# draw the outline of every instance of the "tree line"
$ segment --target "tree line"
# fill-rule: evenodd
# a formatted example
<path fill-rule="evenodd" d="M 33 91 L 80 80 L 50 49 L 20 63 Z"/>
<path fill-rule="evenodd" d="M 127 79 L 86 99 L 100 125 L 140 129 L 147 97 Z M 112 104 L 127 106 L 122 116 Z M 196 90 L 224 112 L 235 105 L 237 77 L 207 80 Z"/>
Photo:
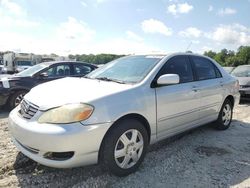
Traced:
<path fill-rule="evenodd" d="M 240 65 L 249 64 L 250 64 L 250 46 L 240 46 L 237 50 L 236 52 L 231 50 L 223 49 L 219 52 L 217 53 L 211 50 L 209 51 L 204 52 L 204 56 L 205 55 L 209 57 L 212 58 L 217 61 L 217 62 L 223 66 L 231 66 L 235 67 Z"/>
<path fill-rule="evenodd" d="M 211 51 L 213 50 L 207 51 L 205 51 L 204 54 L 205 55 L 216 60 L 217 62 L 223 66 L 236 66 L 246 64 L 250 64 L 250 46 L 241 46 L 235 51 L 231 50 L 223 49 L 219 52 Z M 97 64 L 105 64 L 113 60 L 124 56 L 125 55 L 105 54 L 101 54 L 95 55 L 91 54 L 87 55 L 86 54 L 78 55 L 80 54 L 74 55 L 70 54 L 69 57 L 70 59 L 74 59 L 78 61 L 83 61 L 88 63 Z"/>
<path fill-rule="evenodd" d="M 236 66 L 246 64 L 250 64 L 250 46 L 241 46 L 235 51 L 231 50 L 223 49 L 219 52 L 215 52 L 211 50 L 209 51 L 205 51 L 204 54 L 205 55 L 216 60 L 217 62 L 223 66 Z M 100 54 L 96 55 L 90 54 L 89 55 L 83 54 L 82 55 L 78 54 L 74 55 L 70 54 L 68 57 L 75 60 L 99 65 L 100 64 L 105 64 L 113 60 L 124 56 L 125 55 L 107 54 Z M 2 52 L 0 52 L 0 56 L 1 55 L 5 54 Z M 52 54 L 55 55 L 56 57 L 56 54 Z"/>
<path fill-rule="evenodd" d="M 78 54 L 76 55 L 69 55 L 70 60 L 71 59 L 75 59 L 77 61 L 81 61 L 85 62 L 99 65 L 100 64 L 105 64 L 113 60 L 124 56 L 124 55 L 107 54 L 100 54 L 96 55 L 90 54 L 88 55 L 84 54 L 80 55 Z"/>

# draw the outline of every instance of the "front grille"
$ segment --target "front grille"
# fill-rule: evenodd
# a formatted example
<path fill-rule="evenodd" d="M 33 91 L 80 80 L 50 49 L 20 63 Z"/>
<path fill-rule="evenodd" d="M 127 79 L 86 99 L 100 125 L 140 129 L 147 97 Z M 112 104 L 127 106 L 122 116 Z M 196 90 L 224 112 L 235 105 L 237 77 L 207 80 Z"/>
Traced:
<path fill-rule="evenodd" d="M 250 86 L 250 85 L 240 85 L 240 88 L 249 88 Z"/>
<path fill-rule="evenodd" d="M 19 107 L 21 107 L 19 112 L 22 117 L 26 119 L 30 119 L 35 115 L 38 110 L 39 107 L 25 100 L 22 100 L 21 104 L 20 104 L 21 106 Z"/>

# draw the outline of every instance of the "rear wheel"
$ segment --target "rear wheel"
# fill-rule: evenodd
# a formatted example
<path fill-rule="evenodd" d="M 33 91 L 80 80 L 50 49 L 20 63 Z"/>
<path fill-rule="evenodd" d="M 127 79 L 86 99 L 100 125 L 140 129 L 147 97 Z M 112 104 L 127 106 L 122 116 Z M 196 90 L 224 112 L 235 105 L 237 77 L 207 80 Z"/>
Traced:
<path fill-rule="evenodd" d="M 105 138 L 102 150 L 102 161 L 105 168 L 107 168 L 112 173 L 118 176 L 125 176 L 136 171 L 139 166 L 143 160 L 147 150 L 148 144 L 148 135 L 146 130 L 142 123 L 134 119 L 127 120 L 123 120 L 115 125 Z"/>
<path fill-rule="evenodd" d="M 26 95 L 27 91 L 21 90 L 23 91 L 18 91 L 16 92 L 10 97 L 9 102 L 9 109 L 12 109 L 19 105 L 21 101 L 22 101 L 24 96 Z"/>
<path fill-rule="evenodd" d="M 216 128 L 220 130 L 224 130 L 229 128 L 232 120 L 233 110 L 233 106 L 230 100 L 226 99 L 223 104 L 219 114 L 218 118 L 216 122 Z"/>

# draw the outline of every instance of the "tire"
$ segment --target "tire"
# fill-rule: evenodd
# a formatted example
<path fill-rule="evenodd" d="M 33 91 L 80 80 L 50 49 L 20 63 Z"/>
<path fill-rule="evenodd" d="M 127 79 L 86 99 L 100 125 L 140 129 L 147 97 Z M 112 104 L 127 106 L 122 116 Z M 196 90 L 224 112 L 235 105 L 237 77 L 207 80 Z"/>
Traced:
<path fill-rule="evenodd" d="M 113 174 L 117 176 L 126 176 L 136 171 L 142 162 L 144 158 L 147 151 L 149 140 L 147 131 L 141 122 L 135 119 L 125 119 L 117 122 L 107 135 L 105 136 L 103 144 L 101 150 L 101 158 L 102 166 L 107 169 Z"/>
<path fill-rule="evenodd" d="M 232 120 L 233 110 L 233 106 L 230 100 L 226 99 L 223 104 L 220 111 L 218 118 L 215 123 L 215 128 L 219 130 L 225 130 L 229 128 Z"/>
<path fill-rule="evenodd" d="M 13 94 L 11 95 L 9 100 L 8 107 L 11 111 L 13 109 L 19 104 L 20 104 L 20 103 L 24 96 L 27 92 L 28 91 L 20 90 L 22 91 L 17 91 Z"/>

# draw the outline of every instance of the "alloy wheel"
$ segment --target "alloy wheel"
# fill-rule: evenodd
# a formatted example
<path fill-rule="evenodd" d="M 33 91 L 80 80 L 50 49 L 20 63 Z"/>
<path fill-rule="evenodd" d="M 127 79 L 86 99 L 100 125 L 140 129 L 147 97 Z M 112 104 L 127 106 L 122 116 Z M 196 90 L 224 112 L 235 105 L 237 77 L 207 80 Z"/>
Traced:
<path fill-rule="evenodd" d="M 18 95 L 15 99 L 14 105 L 17 106 L 20 104 L 23 99 L 23 98 L 25 95 L 25 93 L 22 93 Z"/>
<path fill-rule="evenodd" d="M 226 104 L 224 107 L 222 114 L 222 119 L 223 123 L 225 126 L 229 125 L 230 122 L 232 117 L 232 110 L 229 104 Z"/>

